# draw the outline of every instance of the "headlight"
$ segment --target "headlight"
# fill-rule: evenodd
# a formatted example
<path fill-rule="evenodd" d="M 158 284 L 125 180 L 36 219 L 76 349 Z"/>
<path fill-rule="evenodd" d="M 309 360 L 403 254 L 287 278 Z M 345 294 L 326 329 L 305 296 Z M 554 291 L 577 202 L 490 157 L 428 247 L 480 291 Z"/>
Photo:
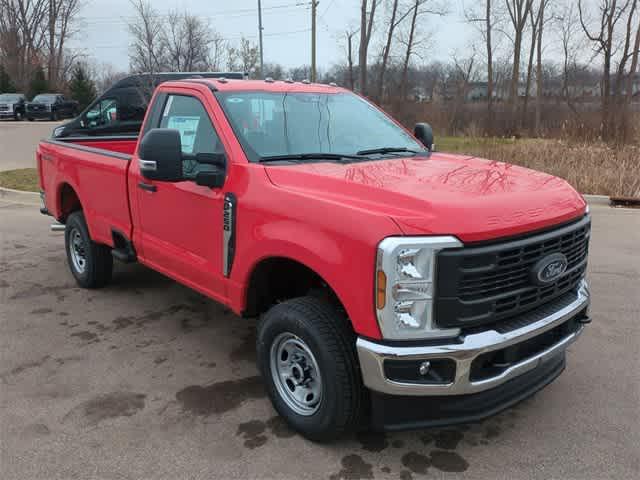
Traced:
<path fill-rule="evenodd" d="M 458 329 L 438 329 L 433 318 L 433 301 L 435 289 L 434 281 L 437 252 L 445 248 L 462 247 L 462 243 L 451 235 L 441 237 L 390 237 L 383 240 L 378 246 L 376 272 L 376 291 L 375 298 L 377 318 L 384 339 L 402 340 L 421 339 L 455 336 L 459 333 Z"/>

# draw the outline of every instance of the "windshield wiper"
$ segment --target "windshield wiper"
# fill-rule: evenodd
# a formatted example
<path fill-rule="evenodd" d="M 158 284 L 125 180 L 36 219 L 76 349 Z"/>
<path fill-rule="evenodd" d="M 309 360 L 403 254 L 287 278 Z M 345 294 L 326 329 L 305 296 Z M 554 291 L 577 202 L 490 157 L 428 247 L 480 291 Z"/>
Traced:
<path fill-rule="evenodd" d="M 357 151 L 357 155 L 385 154 L 390 153 L 401 153 L 403 152 L 417 154 L 427 154 L 425 152 L 409 149 L 405 147 L 383 147 L 381 148 L 369 149 Z"/>
<path fill-rule="evenodd" d="M 293 154 L 277 155 L 260 157 L 260 162 L 292 161 L 307 160 L 332 160 L 336 161 L 349 160 L 363 160 L 360 156 L 344 154 L 326 153 L 304 153 L 300 154 Z"/>

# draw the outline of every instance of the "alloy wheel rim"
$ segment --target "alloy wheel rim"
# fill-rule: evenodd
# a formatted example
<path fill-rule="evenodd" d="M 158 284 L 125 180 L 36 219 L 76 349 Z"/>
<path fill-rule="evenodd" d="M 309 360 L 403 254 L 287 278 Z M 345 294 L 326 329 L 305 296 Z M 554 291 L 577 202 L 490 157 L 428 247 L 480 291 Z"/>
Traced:
<path fill-rule="evenodd" d="M 272 379 L 280 396 L 287 406 L 300 415 L 307 416 L 313 415 L 319 408 L 322 400 L 323 388 L 321 373 L 316 360 L 308 345 L 300 338 L 287 332 L 279 335 L 272 344 L 270 351 L 270 359 Z"/>
<path fill-rule="evenodd" d="M 77 228 L 73 228 L 69 234 L 69 252 L 74 269 L 81 274 L 85 272 L 87 260 L 86 259 L 86 246 L 82 236 Z"/>

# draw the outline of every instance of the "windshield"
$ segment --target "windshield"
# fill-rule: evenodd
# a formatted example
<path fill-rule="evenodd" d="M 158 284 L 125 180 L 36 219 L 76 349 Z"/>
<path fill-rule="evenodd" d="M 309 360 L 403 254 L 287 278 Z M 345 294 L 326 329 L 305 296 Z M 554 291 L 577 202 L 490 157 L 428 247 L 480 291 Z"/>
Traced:
<path fill-rule="evenodd" d="M 390 147 L 427 153 L 423 146 L 378 109 L 357 95 L 349 93 L 327 94 L 321 93 L 219 92 L 217 96 L 250 161 L 259 161 L 264 157 L 315 153 L 353 155 L 360 151 Z"/>
<path fill-rule="evenodd" d="M 20 95 L 14 94 L 0 94 L 0 102 L 16 102 L 20 100 Z"/>
<path fill-rule="evenodd" d="M 51 102 L 55 102 L 56 98 L 56 96 L 55 95 L 51 95 L 41 94 L 42 95 L 37 95 L 33 100 L 33 102 L 47 102 L 47 103 Z"/>

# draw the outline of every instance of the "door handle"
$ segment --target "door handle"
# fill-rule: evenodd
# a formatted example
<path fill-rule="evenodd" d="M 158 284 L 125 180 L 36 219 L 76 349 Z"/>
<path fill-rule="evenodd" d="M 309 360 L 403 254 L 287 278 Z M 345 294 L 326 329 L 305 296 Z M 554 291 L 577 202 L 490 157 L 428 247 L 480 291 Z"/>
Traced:
<path fill-rule="evenodd" d="M 155 192 L 157 191 L 157 187 L 155 185 L 149 184 L 143 182 L 139 182 L 138 185 L 138 187 L 144 190 L 151 192 Z"/>

